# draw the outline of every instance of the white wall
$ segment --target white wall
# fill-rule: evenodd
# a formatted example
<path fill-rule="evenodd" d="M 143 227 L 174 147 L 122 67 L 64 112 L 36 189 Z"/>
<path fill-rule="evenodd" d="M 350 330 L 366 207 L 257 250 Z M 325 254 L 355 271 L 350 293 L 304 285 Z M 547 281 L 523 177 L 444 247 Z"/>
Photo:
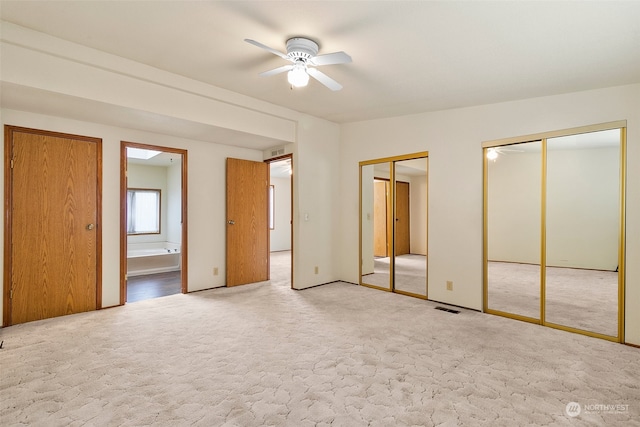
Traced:
<path fill-rule="evenodd" d="M 428 278 L 430 299 L 480 310 L 482 305 L 482 142 L 516 136 L 626 119 L 628 123 L 627 173 L 626 318 L 626 342 L 640 344 L 640 263 L 633 261 L 640 259 L 640 84 L 503 103 L 346 124 L 342 126 L 341 163 L 341 242 L 338 246 L 341 254 L 341 278 L 356 282 L 358 269 L 358 161 L 429 150 L 429 267 Z M 454 281 L 454 291 L 446 291 L 446 280 Z"/>
<path fill-rule="evenodd" d="M 339 137 L 340 132 L 337 124 L 307 116 L 301 116 L 298 126 L 298 140 L 296 144 L 294 158 L 294 246 L 293 250 L 294 268 L 293 288 L 301 289 L 341 279 L 338 271 L 340 261 L 339 257 L 340 209 L 339 196 L 342 183 L 340 179 Z M 358 197 L 353 200 L 357 219 Z M 319 274 L 314 274 L 317 265 Z M 357 234 L 357 224 L 354 229 Z"/>
<path fill-rule="evenodd" d="M 270 249 L 272 252 L 290 250 L 291 246 L 291 178 L 285 178 L 271 177 L 270 182 L 274 187 L 275 193 L 275 214 L 274 229 L 270 230 Z"/>

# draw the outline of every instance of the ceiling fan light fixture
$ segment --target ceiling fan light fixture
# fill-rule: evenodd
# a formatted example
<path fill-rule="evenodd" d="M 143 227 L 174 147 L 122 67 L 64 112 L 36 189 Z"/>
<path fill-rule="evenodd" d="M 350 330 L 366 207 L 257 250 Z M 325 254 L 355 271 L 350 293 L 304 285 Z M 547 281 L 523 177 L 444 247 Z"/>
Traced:
<path fill-rule="evenodd" d="M 306 71 L 304 64 L 296 64 L 293 69 L 288 72 L 288 82 L 294 87 L 303 87 L 307 86 L 309 80 L 309 76 Z"/>
<path fill-rule="evenodd" d="M 314 41 L 303 37 L 295 37 L 287 40 L 286 46 L 288 50 L 286 54 L 254 40 L 250 39 L 245 39 L 246 42 L 277 56 L 292 63 L 292 65 L 286 65 L 260 73 L 261 76 L 265 77 L 288 72 L 288 81 L 292 88 L 297 88 L 307 86 L 310 76 L 332 91 L 337 91 L 343 88 L 340 84 L 316 68 L 323 65 L 344 64 L 352 62 L 351 56 L 342 51 L 319 55 L 318 54 L 319 45 Z"/>

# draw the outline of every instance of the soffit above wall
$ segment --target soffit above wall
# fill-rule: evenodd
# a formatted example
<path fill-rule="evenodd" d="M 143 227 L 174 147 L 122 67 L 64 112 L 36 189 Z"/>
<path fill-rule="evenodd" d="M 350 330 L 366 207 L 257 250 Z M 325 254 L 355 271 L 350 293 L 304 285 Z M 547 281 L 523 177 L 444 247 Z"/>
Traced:
<path fill-rule="evenodd" d="M 0 86 L 1 93 L 0 102 L 3 108 L 61 117 L 162 134 L 189 139 L 260 150 L 282 143 L 280 140 L 218 127 L 196 122 L 105 103 L 8 83 L 2 82 Z"/>

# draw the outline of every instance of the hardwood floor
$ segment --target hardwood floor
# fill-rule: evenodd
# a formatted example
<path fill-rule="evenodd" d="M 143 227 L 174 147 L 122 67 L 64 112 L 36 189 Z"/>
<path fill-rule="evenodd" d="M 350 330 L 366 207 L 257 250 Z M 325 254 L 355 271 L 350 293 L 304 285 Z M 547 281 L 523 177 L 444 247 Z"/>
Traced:
<path fill-rule="evenodd" d="M 127 285 L 127 303 L 176 294 L 181 293 L 181 271 L 171 272 L 139 276 L 135 276 L 128 278 Z"/>

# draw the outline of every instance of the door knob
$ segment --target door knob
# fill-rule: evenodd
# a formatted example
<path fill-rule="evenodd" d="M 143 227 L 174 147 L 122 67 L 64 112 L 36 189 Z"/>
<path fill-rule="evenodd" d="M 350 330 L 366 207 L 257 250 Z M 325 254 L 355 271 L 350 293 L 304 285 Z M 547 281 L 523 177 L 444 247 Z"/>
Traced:
<path fill-rule="evenodd" d="M 235 224 L 235 221 L 234 220 L 230 220 L 229 219 L 228 224 L 233 225 Z"/>
<path fill-rule="evenodd" d="M 90 225 L 89 223 L 86 227 L 87 230 L 93 230 L 95 226 L 92 222 Z"/>

